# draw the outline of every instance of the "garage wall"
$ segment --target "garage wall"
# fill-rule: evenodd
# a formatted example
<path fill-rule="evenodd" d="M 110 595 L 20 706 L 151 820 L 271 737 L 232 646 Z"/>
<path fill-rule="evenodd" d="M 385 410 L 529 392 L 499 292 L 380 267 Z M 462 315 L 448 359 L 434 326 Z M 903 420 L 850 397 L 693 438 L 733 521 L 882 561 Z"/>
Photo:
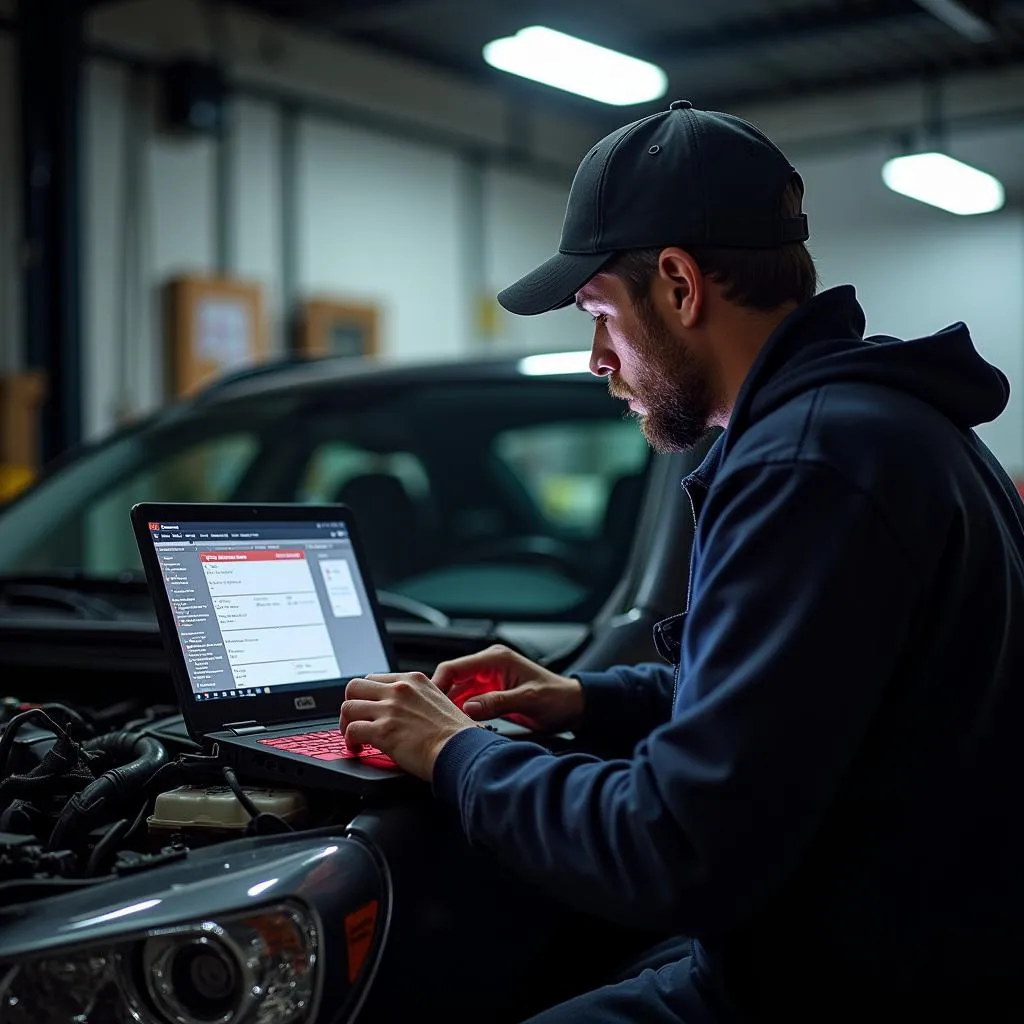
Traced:
<path fill-rule="evenodd" d="M 342 294 L 382 305 L 384 350 L 396 359 L 485 348 L 516 351 L 579 348 L 589 345 L 589 324 L 572 308 L 539 318 L 517 318 L 488 305 L 481 324 L 479 302 L 549 255 L 557 243 L 568 183 L 496 166 L 484 167 L 475 186 L 461 154 L 309 115 L 299 119 L 296 130 L 294 223 L 286 225 L 281 193 L 281 113 L 270 103 L 242 99 L 235 107 L 230 149 L 229 261 L 233 272 L 261 281 L 266 289 L 275 350 L 285 347 L 286 248 L 291 238 L 295 248 L 291 283 L 295 295 Z M 87 233 L 88 430 L 100 434 L 122 415 L 158 405 L 162 392 L 154 306 L 161 280 L 180 270 L 213 270 L 216 265 L 216 156 L 212 141 L 167 139 L 153 132 L 152 96 L 124 71 L 104 61 L 89 69 L 88 137 L 90 174 Z M 819 156 L 798 147 L 793 157 L 806 177 L 813 248 L 825 286 L 849 280 L 857 285 L 872 331 L 908 335 L 926 333 L 959 318 L 971 325 L 981 351 L 1024 385 L 1024 223 L 1017 209 L 984 218 L 957 218 L 891 194 L 880 181 L 886 147 L 868 145 Z M 1024 473 L 1024 410 L 1015 390 L 1009 411 L 982 432 L 1012 471 Z M 135 180 L 126 148 L 141 147 Z M 996 139 L 1015 139 L 1008 129 L 994 132 Z M 466 266 L 475 252 L 480 266 Z"/>
<path fill-rule="evenodd" d="M 164 400 L 159 314 L 160 287 L 173 273 L 223 271 L 259 282 L 265 290 L 273 352 L 285 351 L 294 303 L 313 294 L 372 301 L 382 308 L 382 350 L 391 359 L 462 353 L 472 348 L 578 346 L 549 322 L 538 335 L 500 318 L 492 294 L 516 273 L 548 255 L 559 225 L 572 170 L 596 132 L 546 112 L 517 111 L 513 122 L 527 135 L 506 152 L 509 112 L 495 95 L 351 48 L 290 32 L 279 25 L 236 12 L 216 27 L 193 0 L 138 0 L 100 8 L 90 20 L 90 38 L 107 56 L 94 59 L 87 70 L 85 219 L 87 434 L 93 438 Z M 157 82 L 146 66 L 171 56 L 208 54 L 214 30 L 227 40 L 218 51 L 243 89 L 232 103 L 226 149 L 209 140 L 169 137 L 157 127 Z M 494 163 L 518 161 L 520 170 L 495 172 Z M 220 159 L 226 161 L 226 190 L 220 194 Z M 138 59 L 140 68 L 127 71 L 125 58 Z"/>
<path fill-rule="evenodd" d="M 570 180 L 557 186 L 494 168 L 484 178 L 484 196 L 486 285 L 491 296 L 552 255 L 557 248 Z M 496 307 L 494 346 L 502 350 L 563 350 L 589 347 L 591 338 L 590 321 L 574 308 L 556 311 L 539 317 L 517 317 Z"/>
<path fill-rule="evenodd" d="M 283 347 L 286 324 L 283 302 L 282 261 L 285 234 L 282 219 L 285 213 L 281 206 L 280 140 L 283 128 L 281 115 L 274 107 L 242 99 L 233 105 L 232 152 L 230 162 L 230 206 L 225 213 L 227 220 L 228 266 L 239 276 L 263 283 L 272 344 L 276 351 Z"/>
<path fill-rule="evenodd" d="M 82 259 L 83 423 L 87 435 L 102 432 L 132 407 L 152 400 L 152 395 L 128 394 L 140 390 L 142 382 L 137 367 L 141 357 L 156 346 L 147 323 L 140 323 L 135 312 L 144 304 L 138 277 L 139 265 L 127 266 L 125 238 L 138 230 L 139 206 L 125 202 L 127 180 L 140 186 L 142 176 L 125 175 L 126 128 L 125 75 L 120 69 L 100 66 L 89 68 L 86 74 L 87 99 L 84 105 L 83 189 L 87 200 L 82 205 L 84 254 Z"/>
<path fill-rule="evenodd" d="M 825 286 L 853 282 L 867 314 L 868 332 L 910 337 L 930 333 L 961 319 L 969 326 L 979 352 L 1009 375 L 1012 401 L 997 422 L 980 428 L 981 433 L 1013 475 L 1024 477 L 1024 216 L 1018 208 L 982 217 L 958 217 L 894 195 L 881 183 L 880 168 L 890 151 L 876 145 L 860 151 L 798 161 L 805 179 L 812 237 L 809 243 Z M 990 150 L 994 139 L 974 135 L 975 149 L 980 153 Z M 998 141 L 1015 146 L 1014 132 L 998 134 Z"/>
<path fill-rule="evenodd" d="M 324 41 L 267 35 L 266 25 L 243 17 L 231 26 L 231 64 L 248 84 L 246 96 L 235 103 L 227 153 L 227 202 L 218 204 L 218 154 L 213 141 L 171 139 L 156 131 L 154 81 L 145 71 L 128 71 L 121 60 L 95 59 L 87 70 L 85 220 L 86 430 L 91 437 L 161 402 L 163 389 L 157 300 L 161 283 L 174 272 L 216 270 L 219 229 L 224 228 L 226 269 L 265 285 L 275 350 L 285 347 L 287 302 L 319 291 L 378 301 L 384 310 L 384 352 L 395 358 L 481 349 L 522 351 L 587 347 L 590 324 L 574 309 L 524 320 L 495 309 L 493 293 L 550 254 L 557 239 L 573 166 L 602 128 L 537 113 L 518 152 L 509 151 L 510 113 L 494 97 Z M 963 318 L 974 330 L 980 349 L 1024 387 L 1024 223 L 1019 209 L 986 218 L 954 218 L 887 193 L 878 176 L 886 151 L 874 143 L 821 147 L 821 138 L 846 120 L 811 107 L 805 112 L 743 111 L 781 137 L 807 179 L 814 251 L 825 283 L 856 282 L 873 330 L 915 335 Z M 206 26 L 192 0 L 146 0 L 101 8 L 91 27 L 95 44 L 150 60 L 206 48 Z M 5 183 L 15 174 L 11 39 L 0 33 L 0 144 L 0 205 L 0 366 L 18 362 L 17 196 Z M 1011 409 L 985 433 L 1011 471 L 1024 473 L 1024 411 L 1015 393 Z M 261 86 L 284 87 L 303 88 L 298 101 L 331 104 L 336 114 L 305 113 L 287 123 L 279 103 L 255 97 Z M 886 105 L 877 99 L 849 123 L 863 128 L 884 108 L 892 124 L 915 117 L 917 98 L 909 92 Z M 973 117 L 981 110 L 983 88 L 976 82 L 953 107 Z M 987 143 L 1018 153 L 1018 129 L 993 128 Z M 968 124 L 962 139 L 972 148 L 980 137 Z M 290 162 L 296 189 L 285 196 Z"/>
<path fill-rule="evenodd" d="M 151 410 L 164 400 L 164 355 L 161 345 L 160 286 L 170 277 L 181 272 L 211 272 L 215 269 L 214 246 L 217 215 L 214 191 L 215 149 L 210 139 L 172 139 L 154 131 L 156 93 L 150 77 L 107 62 L 93 62 L 86 69 L 83 229 L 85 428 L 87 437 L 99 436 L 114 425 Z"/>
<path fill-rule="evenodd" d="M 430 149 L 346 126 L 305 118 L 299 132 L 298 220 L 301 227 L 297 278 L 301 294 L 339 294 L 380 304 L 385 351 L 394 356 L 454 355 L 470 348 L 472 298 L 462 271 L 467 232 L 473 231 L 462 187 L 460 159 L 456 154 Z"/>

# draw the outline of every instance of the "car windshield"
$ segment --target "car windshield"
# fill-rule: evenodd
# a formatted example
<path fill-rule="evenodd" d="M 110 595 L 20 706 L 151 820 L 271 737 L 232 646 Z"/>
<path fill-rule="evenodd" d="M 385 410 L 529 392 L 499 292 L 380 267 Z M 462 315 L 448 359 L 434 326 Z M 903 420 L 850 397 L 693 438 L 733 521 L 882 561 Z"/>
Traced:
<path fill-rule="evenodd" d="M 619 578 L 627 558 L 650 455 L 640 432 L 597 381 L 521 377 L 460 382 L 345 383 L 205 401 L 174 409 L 79 456 L 0 514 L 0 575 L 74 572 L 97 578 L 142 571 L 128 517 L 129 506 L 139 501 L 343 503 L 353 508 L 375 586 L 458 617 L 587 621 L 603 603 Z"/>

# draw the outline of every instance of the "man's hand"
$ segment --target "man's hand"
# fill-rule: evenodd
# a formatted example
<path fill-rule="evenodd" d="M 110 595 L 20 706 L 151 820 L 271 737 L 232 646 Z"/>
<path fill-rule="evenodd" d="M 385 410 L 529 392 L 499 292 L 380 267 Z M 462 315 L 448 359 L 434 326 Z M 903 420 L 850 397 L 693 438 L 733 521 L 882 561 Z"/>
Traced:
<path fill-rule="evenodd" d="M 472 719 L 481 721 L 497 717 L 507 717 L 535 730 L 554 732 L 577 726 L 583 711 L 583 689 L 577 680 L 557 675 L 500 644 L 478 653 L 440 664 L 433 675 L 433 683 Z"/>
<path fill-rule="evenodd" d="M 431 782 L 434 764 L 441 749 L 452 736 L 466 728 L 474 727 L 475 723 L 454 705 L 450 699 L 422 673 L 379 674 L 353 679 L 347 684 L 340 715 L 340 728 L 349 747 L 357 749 L 362 744 L 378 747 L 405 770 L 427 782 Z"/>

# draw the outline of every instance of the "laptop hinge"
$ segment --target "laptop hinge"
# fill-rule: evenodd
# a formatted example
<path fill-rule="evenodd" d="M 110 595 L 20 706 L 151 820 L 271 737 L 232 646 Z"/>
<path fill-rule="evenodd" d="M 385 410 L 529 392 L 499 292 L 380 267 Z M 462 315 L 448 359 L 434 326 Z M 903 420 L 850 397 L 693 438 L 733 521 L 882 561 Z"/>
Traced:
<path fill-rule="evenodd" d="M 243 736 L 266 731 L 265 726 L 253 720 L 230 723 L 224 723 L 223 728 L 227 729 L 237 736 Z"/>

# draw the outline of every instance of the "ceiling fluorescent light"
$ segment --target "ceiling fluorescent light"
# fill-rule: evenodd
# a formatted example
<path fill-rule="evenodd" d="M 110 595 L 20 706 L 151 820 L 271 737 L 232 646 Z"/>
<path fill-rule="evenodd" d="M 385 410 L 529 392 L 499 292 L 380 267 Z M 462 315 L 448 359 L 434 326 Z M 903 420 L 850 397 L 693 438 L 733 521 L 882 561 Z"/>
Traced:
<path fill-rule="evenodd" d="M 514 36 L 495 39 L 483 47 L 483 55 L 486 62 L 497 69 L 601 102 L 621 106 L 651 101 L 661 98 L 667 92 L 667 77 L 663 69 L 650 63 L 542 26 L 531 26 L 518 31 Z"/>
<path fill-rule="evenodd" d="M 939 20 L 971 41 L 978 43 L 992 41 L 996 36 L 995 28 L 983 14 L 976 12 L 966 0 L 915 0 L 919 5 Z"/>
<path fill-rule="evenodd" d="M 518 370 L 521 374 L 533 376 L 548 375 L 562 375 L 589 372 L 590 350 L 538 354 L 525 357 L 520 360 L 517 365 Z"/>
<path fill-rule="evenodd" d="M 893 158 L 883 166 L 882 177 L 885 184 L 895 192 L 959 215 L 983 214 L 999 210 L 1005 202 L 1004 188 L 1000 181 L 991 175 L 939 152 L 926 152 Z"/>

